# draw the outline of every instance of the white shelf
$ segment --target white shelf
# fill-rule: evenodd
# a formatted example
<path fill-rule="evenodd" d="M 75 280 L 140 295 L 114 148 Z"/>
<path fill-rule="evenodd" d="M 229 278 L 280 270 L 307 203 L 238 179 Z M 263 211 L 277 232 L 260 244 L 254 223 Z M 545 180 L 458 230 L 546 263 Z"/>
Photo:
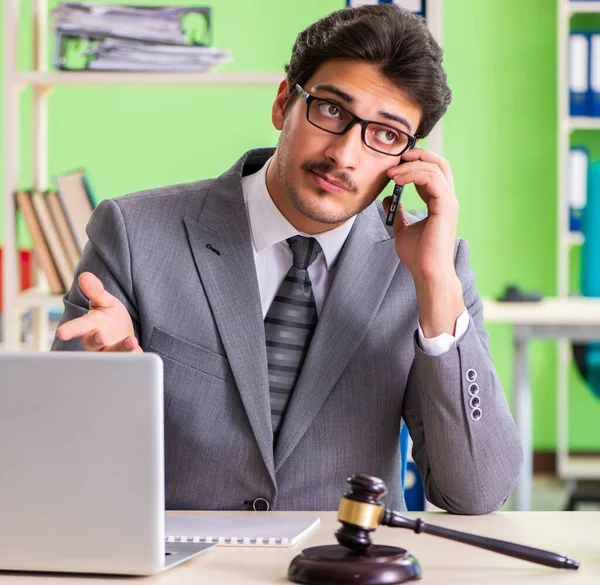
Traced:
<path fill-rule="evenodd" d="M 600 129 L 600 117 L 585 117 L 572 117 L 568 118 L 567 126 L 571 130 L 595 130 Z"/>
<path fill-rule="evenodd" d="M 584 241 L 584 237 L 582 233 L 580 232 L 570 232 L 566 238 L 568 247 L 569 246 L 573 246 L 582 245 Z"/>
<path fill-rule="evenodd" d="M 284 79 L 284 75 L 280 73 L 260 72 L 214 72 L 200 73 L 178 72 L 136 72 L 72 71 L 39 72 L 31 71 L 25 72 L 21 71 L 14 76 L 17 84 L 47 87 L 65 85 L 196 85 L 277 85 Z"/>
<path fill-rule="evenodd" d="M 63 306 L 62 295 L 52 295 L 33 289 L 31 291 L 27 291 L 16 296 L 16 305 L 23 308 L 40 308 L 51 309 L 53 308 L 62 309 Z"/>
<path fill-rule="evenodd" d="M 600 13 L 600 2 L 596 1 L 574 1 L 568 3 L 568 10 L 569 14 L 588 13 Z"/>

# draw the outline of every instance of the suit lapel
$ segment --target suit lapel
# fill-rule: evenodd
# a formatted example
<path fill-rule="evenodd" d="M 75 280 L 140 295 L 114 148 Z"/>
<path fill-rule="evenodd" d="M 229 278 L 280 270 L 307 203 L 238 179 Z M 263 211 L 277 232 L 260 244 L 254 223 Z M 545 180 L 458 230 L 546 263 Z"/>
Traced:
<path fill-rule="evenodd" d="M 295 388 L 279 434 L 275 454 L 275 472 L 281 467 L 309 427 L 325 401 L 362 340 L 370 322 L 379 308 L 399 264 L 393 240 L 383 226 L 382 219 L 374 205 L 358 216 L 341 253 L 334 278 L 329 291 L 312 340 L 311 345 Z"/>
<path fill-rule="evenodd" d="M 202 211 L 197 219 L 186 217 L 184 221 L 197 269 L 211 307 L 232 372 L 251 426 L 266 466 L 274 484 L 273 438 L 271 425 L 266 348 L 263 319 L 252 247 L 252 242 L 240 180 L 248 156 L 250 165 L 255 164 L 258 157 L 264 163 L 272 151 L 253 151 L 244 157 L 229 171 L 217 179 L 207 196 Z"/>

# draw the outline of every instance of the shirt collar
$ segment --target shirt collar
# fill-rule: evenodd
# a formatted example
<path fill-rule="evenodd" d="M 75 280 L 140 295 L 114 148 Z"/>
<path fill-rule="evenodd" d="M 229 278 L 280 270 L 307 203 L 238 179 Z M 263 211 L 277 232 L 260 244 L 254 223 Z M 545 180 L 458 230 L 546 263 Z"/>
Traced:
<path fill-rule="evenodd" d="M 242 187 L 248 215 L 255 251 L 259 253 L 268 248 L 295 235 L 310 236 L 297 230 L 283 215 L 274 203 L 267 189 L 266 180 L 266 172 L 273 158 L 270 158 L 260 170 L 253 174 L 242 177 Z M 328 270 L 335 266 L 342 248 L 355 220 L 355 215 L 339 227 L 313 236 L 318 242 L 323 250 Z"/>

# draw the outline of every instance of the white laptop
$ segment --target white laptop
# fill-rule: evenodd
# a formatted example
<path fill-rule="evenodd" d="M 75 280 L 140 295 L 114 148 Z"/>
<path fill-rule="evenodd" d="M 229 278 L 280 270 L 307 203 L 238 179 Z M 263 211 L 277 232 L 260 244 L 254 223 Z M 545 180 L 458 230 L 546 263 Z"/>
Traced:
<path fill-rule="evenodd" d="M 214 545 L 202 543 L 165 543 L 163 418 L 163 362 L 154 354 L 137 354 L 54 352 L 50 353 L 0 353 L 0 570 L 39 571 L 139 575 L 154 574 L 199 554 Z"/>

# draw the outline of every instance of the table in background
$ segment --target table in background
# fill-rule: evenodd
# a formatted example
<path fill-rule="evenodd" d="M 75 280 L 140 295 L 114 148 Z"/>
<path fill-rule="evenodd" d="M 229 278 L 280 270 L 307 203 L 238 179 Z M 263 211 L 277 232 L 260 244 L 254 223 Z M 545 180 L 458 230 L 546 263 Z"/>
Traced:
<path fill-rule="evenodd" d="M 592 340 L 600 340 L 600 299 L 580 297 L 567 297 L 565 298 L 546 298 L 539 302 L 507 303 L 484 299 L 484 324 L 496 323 L 512 325 L 514 356 L 513 387 L 513 413 L 516 425 L 523 443 L 524 455 L 523 467 L 515 490 L 513 503 L 516 510 L 529 510 L 531 505 L 531 491 L 533 470 L 532 397 L 527 355 L 527 343 L 531 338 L 564 339 L 577 342 L 586 342 Z"/>

